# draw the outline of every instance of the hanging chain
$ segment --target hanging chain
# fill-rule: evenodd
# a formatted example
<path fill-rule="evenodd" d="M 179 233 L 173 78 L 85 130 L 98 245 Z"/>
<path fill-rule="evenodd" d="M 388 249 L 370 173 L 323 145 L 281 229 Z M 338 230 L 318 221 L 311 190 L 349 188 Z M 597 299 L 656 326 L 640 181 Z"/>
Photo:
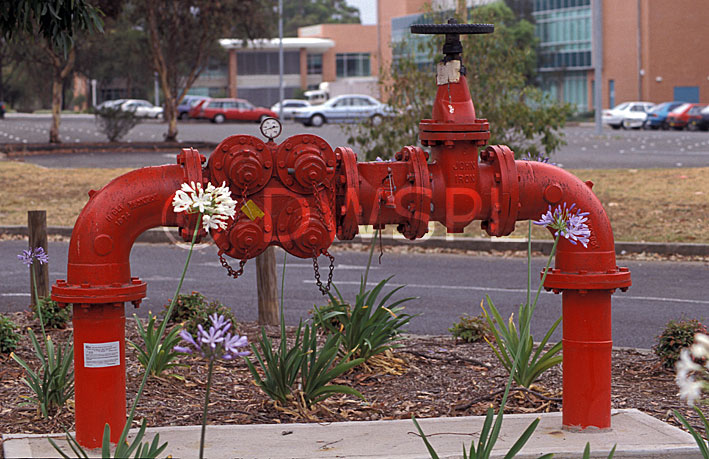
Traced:
<path fill-rule="evenodd" d="M 329 269 L 327 282 L 325 286 L 323 287 L 319 270 L 319 265 L 317 259 L 317 255 L 313 255 L 313 265 L 316 284 L 323 295 L 325 295 L 329 292 L 332 282 L 333 275 L 334 269 L 334 257 L 327 250 L 323 250 L 322 254 L 329 258 Z"/>
<path fill-rule="evenodd" d="M 223 255 L 223 251 L 220 250 L 218 254 L 221 265 L 227 270 L 227 275 L 237 280 L 244 272 L 244 267 L 248 259 L 248 250 L 246 254 L 246 257 L 239 262 L 239 267 L 236 271 L 230 266 L 228 262 Z M 241 200 L 241 204 L 240 208 L 237 203 L 237 209 L 233 225 L 236 225 L 239 220 L 241 212 L 242 214 L 241 208 L 246 204 L 247 194 L 247 187 L 242 190 Z"/>
<path fill-rule="evenodd" d="M 329 266 L 328 279 L 325 286 L 323 286 L 319 270 L 319 265 L 317 259 L 319 254 L 315 253 L 313 255 L 313 265 L 316 284 L 323 295 L 326 295 L 329 291 L 331 286 L 334 268 L 334 257 L 326 250 L 322 250 L 322 254 L 329 258 Z M 320 196 L 317 183 L 313 181 L 312 184 L 314 196 L 316 203 L 316 208 L 318 212 L 321 223 L 326 227 L 328 231 L 332 231 L 332 226 L 326 217 L 324 208 Z M 328 191 L 332 192 L 332 189 L 326 183 L 322 183 L 325 189 L 325 199 L 329 207 L 330 196 L 328 196 Z"/>
<path fill-rule="evenodd" d="M 244 271 L 244 267 L 247 261 L 247 259 L 240 260 L 238 269 L 234 270 L 223 256 L 223 255 L 220 251 L 219 255 L 219 259 L 223 267 L 227 270 L 227 274 L 235 279 L 237 279 L 242 275 Z"/>

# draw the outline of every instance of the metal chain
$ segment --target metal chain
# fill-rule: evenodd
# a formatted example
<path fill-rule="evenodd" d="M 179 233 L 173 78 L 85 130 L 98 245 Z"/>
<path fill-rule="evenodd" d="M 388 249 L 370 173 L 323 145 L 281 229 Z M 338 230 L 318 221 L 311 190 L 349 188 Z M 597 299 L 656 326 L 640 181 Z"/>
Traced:
<path fill-rule="evenodd" d="M 328 230 L 331 230 L 331 226 L 326 220 L 325 214 L 325 210 L 323 207 L 320 197 L 320 193 L 318 189 L 318 185 L 314 182 L 312 182 L 313 191 L 316 204 L 316 208 L 318 211 L 321 222 Z M 329 196 L 325 192 L 325 198 L 329 207 L 329 203 L 330 204 L 329 200 Z M 324 185 L 325 189 L 328 189 L 327 185 Z"/>
<path fill-rule="evenodd" d="M 334 269 L 334 258 L 326 249 L 321 253 L 330 259 L 329 268 L 328 279 L 324 288 L 322 283 L 317 259 L 317 255 L 313 255 L 313 265 L 316 283 L 321 293 L 325 295 L 329 292 L 332 282 L 333 275 Z"/>
<path fill-rule="evenodd" d="M 244 271 L 244 267 L 247 261 L 247 259 L 240 260 L 238 269 L 234 270 L 223 256 L 223 255 L 220 251 L 219 255 L 219 259 L 223 267 L 227 270 L 227 274 L 235 279 L 237 279 L 242 275 Z"/>

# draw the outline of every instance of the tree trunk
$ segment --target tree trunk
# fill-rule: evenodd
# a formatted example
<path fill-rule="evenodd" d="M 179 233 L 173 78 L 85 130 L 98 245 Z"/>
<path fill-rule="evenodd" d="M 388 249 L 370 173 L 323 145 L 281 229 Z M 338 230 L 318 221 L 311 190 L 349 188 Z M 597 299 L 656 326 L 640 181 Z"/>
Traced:
<path fill-rule="evenodd" d="M 61 143 L 59 133 L 60 119 L 60 115 L 62 100 L 62 83 L 55 71 L 55 74 L 52 83 L 52 108 L 51 106 L 52 120 L 49 135 L 49 143 Z"/>
<path fill-rule="evenodd" d="M 260 255 L 256 257 L 257 281 L 258 303 L 258 323 L 268 325 L 279 325 L 278 299 L 275 250 L 274 246 L 270 246 Z"/>
<path fill-rule="evenodd" d="M 160 44 L 160 38 L 158 32 L 156 2 L 149 1 L 147 7 L 148 31 L 154 70 L 158 73 L 160 88 L 162 89 L 165 100 L 165 104 L 163 116 L 168 125 L 168 131 L 165 136 L 165 141 L 176 141 L 178 133 L 176 119 L 175 95 L 169 86 L 167 63 Z"/>
<path fill-rule="evenodd" d="M 48 44 L 44 43 L 44 48 L 48 55 L 52 63 L 53 70 L 52 87 L 52 122 L 49 134 L 49 143 L 61 143 L 59 132 L 61 107 L 62 105 L 62 90 L 63 82 L 70 74 L 73 69 L 75 61 L 75 49 L 72 47 L 67 56 L 66 61 L 62 61 L 62 59 Z"/>
<path fill-rule="evenodd" d="M 178 132 L 177 127 L 175 95 L 171 93 L 169 98 L 166 94 L 165 97 L 165 104 L 164 109 L 163 116 L 168 125 L 168 129 L 167 133 L 165 137 L 165 141 L 176 141 Z"/>

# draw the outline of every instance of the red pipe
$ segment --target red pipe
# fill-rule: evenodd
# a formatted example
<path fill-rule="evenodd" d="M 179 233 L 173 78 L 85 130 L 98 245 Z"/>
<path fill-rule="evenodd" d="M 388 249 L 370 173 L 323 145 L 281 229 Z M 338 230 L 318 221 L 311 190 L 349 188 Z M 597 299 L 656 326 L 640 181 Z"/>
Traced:
<path fill-rule="evenodd" d="M 592 182 L 583 182 L 575 176 L 557 167 L 534 161 L 516 161 L 520 190 L 519 219 L 539 219 L 550 206 L 554 208 L 561 203 L 574 204 L 583 212 L 588 212 L 588 224 L 591 234 L 587 247 L 572 244 L 564 238 L 559 239 L 554 267 L 546 276 L 545 287 L 557 293 L 562 292 L 563 336 L 563 404 L 562 424 L 566 429 L 610 428 L 611 390 L 611 357 L 612 339 L 611 316 L 611 295 L 617 287 L 626 290 L 631 284 L 628 268 L 618 268 L 616 264 L 613 234 L 610 222 L 600 202 L 591 189 Z"/>
<path fill-rule="evenodd" d="M 76 440 L 84 447 L 95 448 L 101 445 L 104 426 L 108 423 L 111 429 L 111 442 L 117 442 L 126 421 L 125 356 L 125 322 L 124 301 L 131 301 L 137 307 L 146 292 L 146 284 L 136 277 L 131 277 L 129 259 L 130 251 L 137 237 L 148 229 L 160 226 L 190 226 L 186 218 L 173 212 L 171 202 L 175 192 L 186 181 L 201 181 L 201 156 L 191 148 L 178 155 L 179 165 L 150 167 L 130 172 L 113 180 L 98 192 L 91 190 L 89 201 L 80 214 L 73 229 L 68 258 L 67 280 L 58 279 L 52 290 L 52 299 L 62 304 L 73 303 Z"/>

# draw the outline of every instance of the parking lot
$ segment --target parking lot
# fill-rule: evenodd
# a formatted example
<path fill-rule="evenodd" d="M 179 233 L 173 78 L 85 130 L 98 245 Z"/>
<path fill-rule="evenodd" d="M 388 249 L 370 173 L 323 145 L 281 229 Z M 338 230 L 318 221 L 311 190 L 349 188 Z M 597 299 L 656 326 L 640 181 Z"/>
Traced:
<path fill-rule="evenodd" d="M 568 126 L 564 131 L 567 144 L 552 156 L 552 161 L 565 168 L 594 168 L 598 169 L 635 168 L 709 167 L 709 132 L 625 130 L 604 129 L 601 135 L 596 134 L 592 124 Z M 147 152 L 138 154 L 124 153 L 112 153 L 73 155 L 27 157 L 26 160 L 50 167 L 136 167 L 172 162 L 173 154 Z M 42 143 L 47 141 L 50 121 L 49 115 L 32 115 L 8 114 L 4 119 L 0 119 L 0 143 Z M 261 137 L 257 123 L 235 123 L 213 124 L 208 121 L 178 121 L 178 139 L 184 142 L 204 141 L 217 143 L 229 136 L 237 134 L 247 134 Z M 62 141 L 66 143 L 105 142 L 105 138 L 97 129 L 92 115 L 63 115 L 60 131 Z M 285 121 L 282 135 L 275 141 L 280 142 L 294 134 L 309 133 L 323 137 L 333 148 L 337 146 L 349 146 L 346 134 L 339 125 L 325 125 L 321 127 L 307 127 L 291 121 Z M 158 120 L 146 120 L 134 128 L 125 138 L 125 142 L 160 142 L 167 129 L 165 123 Z"/>

